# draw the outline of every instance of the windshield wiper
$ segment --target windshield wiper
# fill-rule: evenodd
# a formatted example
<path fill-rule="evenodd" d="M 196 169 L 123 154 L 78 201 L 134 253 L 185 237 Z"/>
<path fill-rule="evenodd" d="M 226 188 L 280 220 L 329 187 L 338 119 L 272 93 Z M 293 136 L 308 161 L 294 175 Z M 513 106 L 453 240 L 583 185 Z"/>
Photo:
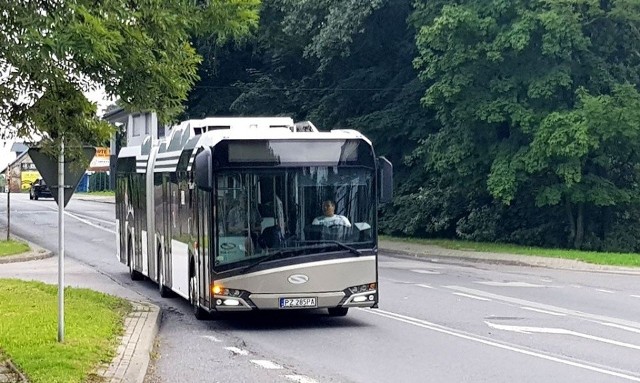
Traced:
<path fill-rule="evenodd" d="M 361 254 L 363 253 L 359 250 L 342 242 L 335 240 L 315 240 L 309 241 L 304 241 L 310 243 L 310 242 L 315 243 L 334 244 L 339 246 L 340 248 L 348 250 L 353 254 L 359 256 L 363 255 Z"/>
<path fill-rule="evenodd" d="M 280 250 L 266 256 L 260 259 L 256 262 L 245 267 L 242 271 L 242 273 L 244 273 L 260 264 L 277 258 L 287 253 L 306 249 L 309 247 L 304 247 L 306 248 L 289 248 Z"/>
<path fill-rule="evenodd" d="M 287 253 L 306 250 L 320 248 L 316 245 L 308 246 L 289 248 L 283 249 L 270 254 L 247 266 L 242 270 L 242 273 L 246 273 L 246 272 L 263 263 L 277 258 Z M 333 244 L 337 245 L 342 248 L 348 250 L 353 254 L 360 256 L 362 255 L 361 251 L 354 248 L 339 241 L 333 240 L 319 240 L 315 241 L 303 241 L 307 243 L 326 244 Z"/>

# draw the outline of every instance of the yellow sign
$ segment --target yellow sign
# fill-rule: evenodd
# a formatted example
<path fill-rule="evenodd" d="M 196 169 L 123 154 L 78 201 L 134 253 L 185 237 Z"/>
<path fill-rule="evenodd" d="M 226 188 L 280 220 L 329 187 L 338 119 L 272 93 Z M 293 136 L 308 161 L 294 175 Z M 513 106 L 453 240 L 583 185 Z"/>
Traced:
<path fill-rule="evenodd" d="M 22 171 L 21 174 L 21 187 L 22 191 L 30 189 L 31 183 L 35 181 L 39 178 L 41 178 L 39 172 L 35 171 Z"/>
<path fill-rule="evenodd" d="M 95 157 L 104 157 L 109 158 L 110 156 L 110 148 L 106 147 L 96 147 L 96 150 Z"/>
<path fill-rule="evenodd" d="M 100 171 L 109 170 L 110 160 L 110 149 L 107 147 L 96 147 L 96 152 L 93 158 L 90 163 L 88 170 L 95 171 Z"/>

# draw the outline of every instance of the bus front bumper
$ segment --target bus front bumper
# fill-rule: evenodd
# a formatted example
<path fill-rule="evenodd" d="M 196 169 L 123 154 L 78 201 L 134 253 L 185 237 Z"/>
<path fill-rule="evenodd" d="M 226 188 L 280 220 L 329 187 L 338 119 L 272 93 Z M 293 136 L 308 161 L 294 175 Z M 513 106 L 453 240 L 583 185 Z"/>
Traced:
<path fill-rule="evenodd" d="M 214 296 L 214 302 L 216 302 L 215 310 L 222 312 L 260 310 L 280 310 L 303 309 L 328 308 L 337 307 L 372 307 L 377 306 L 378 299 L 377 290 L 347 295 L 343 292 L 311 293 L 273 294 L 250 294 L 248 299 L 238 298 L 232 298 L 224 296 Z M 311 306 L 295 307 L 289 307 L 285 308 L 281 307 L 281 299 L 304 299 L 306 298 L 315 298 L 315 305 Z"/>

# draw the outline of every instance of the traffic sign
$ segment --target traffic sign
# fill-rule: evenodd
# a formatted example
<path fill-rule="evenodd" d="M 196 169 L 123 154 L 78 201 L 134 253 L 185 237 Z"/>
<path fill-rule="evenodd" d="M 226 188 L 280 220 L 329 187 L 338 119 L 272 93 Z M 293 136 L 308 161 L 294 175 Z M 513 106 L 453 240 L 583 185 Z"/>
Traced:
<path fill-rule="evenodd" d="M 35 166 L 50 189 L 53 197 L 58 205 L 60 204 L 58 200 L 58 159 L 42 152 L 40 148 L 29 148 L 28 153 Z M 65 162 L 64 167 L 64 206 L 66 206 L 79 183 L 86 171 L 86 168 L 78 166 L 75 162 L 69 163 Z M 89 164 L 93 158 L 97 150 L 93 147 L 84 147 L 83 152 Z"/>

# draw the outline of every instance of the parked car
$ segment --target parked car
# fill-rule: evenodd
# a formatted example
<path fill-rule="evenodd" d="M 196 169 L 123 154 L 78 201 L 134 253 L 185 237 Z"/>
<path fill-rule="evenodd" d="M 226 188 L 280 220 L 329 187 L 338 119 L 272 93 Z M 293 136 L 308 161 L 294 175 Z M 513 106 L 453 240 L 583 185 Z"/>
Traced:
<path fill-rule="evenodd" d="M 29 196 L 31 200 L 37 200 L 40 198 L 53 198 L 50 190 L 43 179 L 38 179 L 32 183 L 29 192 Z"/>

